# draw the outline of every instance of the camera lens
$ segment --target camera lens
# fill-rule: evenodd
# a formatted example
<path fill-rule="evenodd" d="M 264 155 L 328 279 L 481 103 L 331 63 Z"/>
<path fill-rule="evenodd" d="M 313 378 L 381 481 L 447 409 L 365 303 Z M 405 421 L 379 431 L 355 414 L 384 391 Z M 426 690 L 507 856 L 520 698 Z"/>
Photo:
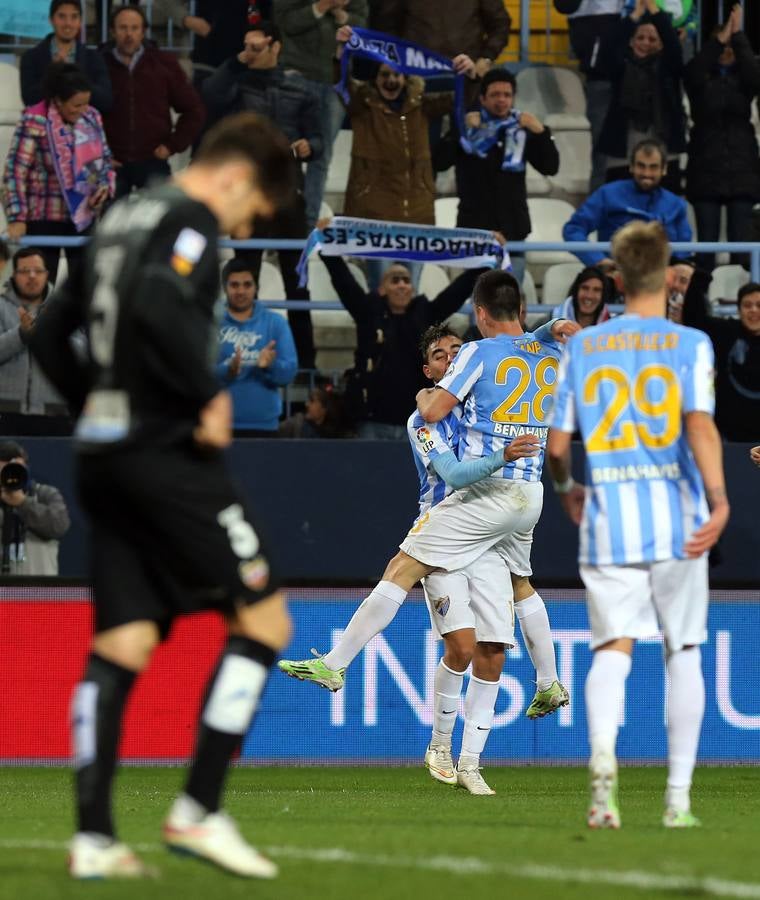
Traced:
<path fill-rule="evenodd" d="M 20 490 L 25 491 L 28 485 L 29 477 L 29 471 L 22 463 L 14 462 L 10 462 L 5 464 L 0 472 L 0 486 L 4 489 L 10 491 Z"/>

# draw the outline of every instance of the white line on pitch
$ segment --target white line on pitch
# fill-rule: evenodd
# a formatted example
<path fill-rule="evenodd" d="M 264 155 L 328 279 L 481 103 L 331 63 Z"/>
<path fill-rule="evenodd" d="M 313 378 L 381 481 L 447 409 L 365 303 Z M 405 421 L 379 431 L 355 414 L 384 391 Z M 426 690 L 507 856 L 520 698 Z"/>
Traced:
<path fill-rule="evenodd" d="M 586 868 L 567 868 L 526 863 L 512 865 L 471 857 L 439 856 L 424 858 L 359 853 L 342 848 L 313 849 L 293 846 L 273 846 L 261 849 L 272 857 L 300 861 L 407 869 L 442 871 L 455 875 L 492 875 L 540 881 L 572 882 L 582 884 L 601 884 L 649 891 L 653 890 L 697 893 L 708 896 L 735 898 L 742 900 L 760 900 L 760 883 L 737 882 L 710 876 L 669 875 L 635 870 L 620 871 Z M 63 851 L 67 846 L 65 842 L 41 840 L 0 840 L 0 850 L 48 850 Z M 148 853 L 160 852 L 164 845 L 150 843 L 132 845 L 135 850 Z"/>

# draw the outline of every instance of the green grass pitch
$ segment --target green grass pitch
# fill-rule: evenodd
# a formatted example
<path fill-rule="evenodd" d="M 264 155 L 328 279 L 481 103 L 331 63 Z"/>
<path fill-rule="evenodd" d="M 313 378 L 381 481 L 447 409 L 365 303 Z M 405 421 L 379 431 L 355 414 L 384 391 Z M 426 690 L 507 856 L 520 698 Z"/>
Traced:
<path fill-rule="evenodd" d="M 693 809 L 704 821 L 700 830 L 668 831 L 660 826 L 665 771 L 653 768 L 621 769 L 620 801 L 624 827 L 618 832 L 591 832 L 585 827 L 586 771 L 566 768 L 489 768 L 484 773 L 498 794 L 494 797 L 473 797 L 459 789 L 434 782 L 421 768 L 240 768 L 230 774 L 227 807 L 251 842 L 269 851 L 281 866 L 280 878 L 271 882 L 239 880 L 198 861 L 171 856 L 160 847 L 160 823 L 183 778 L 180 769 L 122 769 L 117 784 L 117 810 L 121 836 L 161 871 L 158 881 L 75 883 L 65 873 L 65 842 L 73 829 L 69 771 L 58 769 L 0 768 L 0 900 L 62 900 L 66 898 L 162 900 L 233 900 L 244 897 L 331 900 L 482 898 L 581 900 L 674 897 L 760 897 L 760 795 L 757 770 L 740 768 L 699 769 L 693 792 Z"/>

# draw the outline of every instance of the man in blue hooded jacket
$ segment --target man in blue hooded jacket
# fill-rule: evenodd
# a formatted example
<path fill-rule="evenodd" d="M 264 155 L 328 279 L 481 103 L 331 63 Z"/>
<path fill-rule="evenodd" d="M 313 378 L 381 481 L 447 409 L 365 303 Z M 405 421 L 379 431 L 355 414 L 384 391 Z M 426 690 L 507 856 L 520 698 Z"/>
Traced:
<path fill-rule="evenodd" d="M 662 222 L 671 243 L 692 241 L 692 230 L 687 217 L 687 204 L 682 198 L 662 187 L 661 182 L 667 170 L 667 151 L 658 139 L 643 139 L 633 148 L 630 167 L 631 178 L 607 183 L 592 193 L 564 225 L 562 234 L 565 241 L 587 241 L 591 233 L 596 231 L 598 241 L 609 241 L 618 229 L 633 220 Z M 597 266 L 612 262 L 600 251 L 575 253 L 586 266 Z M 688 252 L 674 252 L 674 256 L 689 256 Z"/>
<path fill-rule="evenodd" d="M 279 389 L 292 381 L 299 367 L 293 337 L 287 322 L 284 318 L 256 303 L 256 285 L 249 260 L 237 257 L 226 264 L 221 275 L 226 297 L 225 311 L 220 323 L 217 374 L 232 395 L 235 431 L 244 431 L 247 436 L 268 437 L 277 436 L 278 422 L 282 409 L 282 398 Z"/>

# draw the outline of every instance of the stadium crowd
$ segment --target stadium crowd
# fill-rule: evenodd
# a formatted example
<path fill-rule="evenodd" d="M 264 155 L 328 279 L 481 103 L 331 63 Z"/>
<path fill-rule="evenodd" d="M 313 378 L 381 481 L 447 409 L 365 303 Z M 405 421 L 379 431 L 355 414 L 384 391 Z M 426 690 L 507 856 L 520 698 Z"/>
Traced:
<path fill-rule="evenodd" d="M 739 4 L 697 42 L 695 15 L 678 22 L 655 0 L 554 0 L 555 10 L 567 18 L 571 48 L 583 79 L 592 157 L 579 161 L 577 148 L 556 139 L 562 127 L 522 106 L 519 77 L 497 61 L 510 41 L 511 19 L 502 0 L 447 4 L 447 16 L 430 0 L 283 0 L 186 5 L 176 0 L 156 4 L 194 38 L 190 60 L 180 60 L 153 40 L 141 5 L 112 5 L 108 41 L 96 49 L 82 43 L 82 0 L 51 0 L 50 34 L 19 57 L 23 110 L 4 162 L 3 203 L 8 238 L 87 235 L 113 201 L 183 166 L 211 124 L 240 110 L 253 110 L 272 120 L 288 136 L 299 187 L 290 206 L 253 225 L 256 237 L 305 239 L 319 221 L 338 212 L 354 218 L 487 230 L 508 241 L 543 238 L 543 223 L 530 220 L 535 175 L 551 182 L 553 195 L 573 203 L 561 232 L 567 241 L 608 240 L 631 219 L 662 221 L 671 241 L 719 240 L 724 209 L 728 241 L 758 240 L 760 157 L 752 107 L 760 90 L 760 63 L 746 34 Z M 240 250 L 233 273 L 252 285 L 251 322 L 274 315 L 278 338 L 263 337 L 260 327 L 222 322 L 219 373 L 236 398 L 236 425 L 256 435 L 303 434 L 303 427 L 280 427 L 283 388 L 304 402 L 317 381 L 330 384 L 335 427 L 306 429 L 311 433 L 403 438 L 406 416 L 421 382 L 416 347 L 425 328 L 456 313 L 468 298 L 478 270 L 454 271 L 413 260 L 311 258 L 305 285 L 298 280 L 296 249 L 269 254 Z M 726 439 L 757 439 L 760 405 L 760 285 L 749 283 L 747 254 L 732 254 L 732 280 L 726 285 L 713 253 L 675 259 L 667 314 L 710 333 L 718 354 L 718 426 Z M 26 340 L 58 277 L 59 249 L 26 247 L 0 297 L 0 412 L 5 433 L 59 433 L 67 427 L 62 403 L 29 357 Z M 587 251 L 557 278 L 539 266 L 526 274 L 526 256 L 512 253 L 512 268 L 527 294 L 543 275 L 543 303 L 584 326 L 605 320 L 620 299 L 609 257 Z M 429 79 L 357 52 L 354 31 L 368 28 L 451 60 L 450 74 Z M 327 328 L 318 303 L 332 292 L 353 320 Z M 307 302 L 282 319 L 255 304 L 258 296 Z M 588 187 L 580 193 L 562 180 L 563 163 L 585 167 Z M 349 350 L 356 325 L 354 366 L 329 363 L 331 340 Z M 334 151 L 345 185 L 338 195 L 327 181 Z M 456 215 L 444 222 L 437 203 L 447 193 L 457 201 Z M 714 300 L 736 305 L 737 319 L 714 315 Z M 81 248 L 66 247 L 68 270 L 77 265 Z M 350 156 L 336 137 L 353 132 Z M 225 284 L 228 318 L 238 319 Z"/>

